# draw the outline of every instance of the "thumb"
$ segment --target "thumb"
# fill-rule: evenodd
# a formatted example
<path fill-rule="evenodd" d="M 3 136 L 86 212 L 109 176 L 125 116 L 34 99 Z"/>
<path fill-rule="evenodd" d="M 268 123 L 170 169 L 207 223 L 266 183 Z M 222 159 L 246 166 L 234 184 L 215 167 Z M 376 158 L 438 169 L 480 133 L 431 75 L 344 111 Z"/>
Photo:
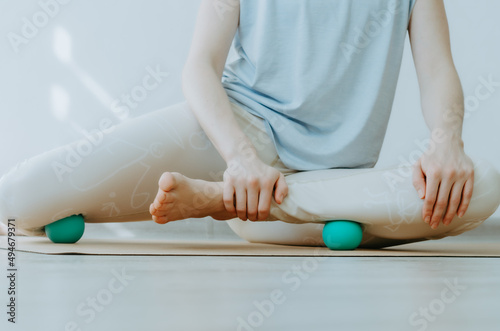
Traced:
<path fill-rule="evenodd" d="M 425 196 L 425 187 L 426 189 L 425 175 L 422 169 L 421 160 L 419 159 L 415 164 L 413 168 L 413 185 L 417 192 L 420 199 L 423 199 Z"/>
<path fill-rule="evenodd" d="M 281 172 L 280 175 L 275 185 L 276 189 L 275 190 L 275 199 L 278 204 L 281 204 L 288 193 L 288 186 L 284 176 Z"/>

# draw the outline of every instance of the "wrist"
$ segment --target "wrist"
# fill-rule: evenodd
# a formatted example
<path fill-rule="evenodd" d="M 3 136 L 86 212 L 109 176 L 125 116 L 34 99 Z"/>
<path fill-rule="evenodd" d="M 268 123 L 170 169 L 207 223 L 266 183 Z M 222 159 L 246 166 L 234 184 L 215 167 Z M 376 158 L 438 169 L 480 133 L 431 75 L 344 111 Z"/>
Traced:
<path fill-rule="evenodd" d="M 223 157 L 227 164 L 234 162 L 248 162 L 257 159 L 257 152 L 255 148 L 251 142 L 245 137 L 244 139 L 240 140 L 240 142 L 233 145 L 231 147 L 225 154 Z"/>
<path fill-rule="evenodd" d="M 460 138 L 447 138 L 436 144 L 437 149 L 443 151 L 447 152 L 450 151 L 464 151 L 464 143 L 462 139 Z"/>
<path fill-rule="evenodd" d="M 451 131 L 446 131 L 442 129 L 437 128 L 432 130 L 431 137 L 434 142 L 439 146 L 444 148 L 457 147 L 464 148 L 464 143 L 460 133 L 455 130 Z"/>

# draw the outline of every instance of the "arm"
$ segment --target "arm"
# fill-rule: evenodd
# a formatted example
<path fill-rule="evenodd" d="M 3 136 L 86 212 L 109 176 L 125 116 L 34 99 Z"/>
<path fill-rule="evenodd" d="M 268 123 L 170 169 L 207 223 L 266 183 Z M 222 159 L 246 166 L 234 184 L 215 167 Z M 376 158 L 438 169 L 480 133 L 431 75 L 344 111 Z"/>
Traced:
<path fill-rule="evenodd" d="M 431 145 L 424 155 L 415 163 L 413 171 L 413 184 L 420 197 L 425 200 L 422 212 L 422 216 L 425 222 L 435 229 L 442 220 L 444 225 L 448 225 L 456 214 L 461 218 L 468 208 L 472 194 L 474 178 L 474 169 L 472 161 L 465 153 L 462 138 L 462 130 L 464 111 L 464 97 L 459 78 L 452 59 L 448 25 L 443 0 L 417 0 L 409 26 L 409 32 L 413 55 L 420 88 L 422 109 L 425 120 L 431 132 Z"/>
<path fill-rule="evenodd" d="M 287 193 L 287 187 L 283 174 L 261 162 L 253 145 L 240 128 L 233 114 L 228 97 L 221 83 L 222 74 L 231 44 L 239 23 L 239 1 L 231 1 L 235 9 L 226 11 L 222 17 L 218 12 L 214 0 L 203 0 L 200 7 L 191 48 L 182 75 L 182 85 L 184 94 L 189 105 L 205 132 L 228 166 L 224 174 L 224 203 L 228 212 L 235 213 L 242 219 L 263 220 L 268 217 L 274 187 L 276 201 L 280 204 Z"/>

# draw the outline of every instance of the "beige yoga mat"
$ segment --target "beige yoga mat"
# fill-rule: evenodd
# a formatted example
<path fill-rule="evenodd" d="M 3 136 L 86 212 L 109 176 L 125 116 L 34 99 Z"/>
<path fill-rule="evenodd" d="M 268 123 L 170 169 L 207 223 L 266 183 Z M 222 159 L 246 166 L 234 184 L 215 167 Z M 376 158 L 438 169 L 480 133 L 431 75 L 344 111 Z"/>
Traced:
<path fill-rule="evenodd" d="M 396 246 L 383 249 L 357 249 L 353 251 L 334 251 L 321 247 L 287 246 L 282 245 L 260 244 L 237 241 L 186 241 L 134 239 L 83 239 L 75 244 L 55 244 L 45 237 L 16 237 L 16 251 L 47 254 L 121 255 L 178 256 L 278 256 L 282 257 L 321 256 L 369 256 L 392 257 L 410 257 L 435 256 L 448 257 L 452 256 L 461 257 L 500 257 L 500 242 L 483 243 L 471 242 L 449 242 L 445 240 L 434 240 Z M 1 237 L 1 248 L 6 249 L 6 237 Z"/>

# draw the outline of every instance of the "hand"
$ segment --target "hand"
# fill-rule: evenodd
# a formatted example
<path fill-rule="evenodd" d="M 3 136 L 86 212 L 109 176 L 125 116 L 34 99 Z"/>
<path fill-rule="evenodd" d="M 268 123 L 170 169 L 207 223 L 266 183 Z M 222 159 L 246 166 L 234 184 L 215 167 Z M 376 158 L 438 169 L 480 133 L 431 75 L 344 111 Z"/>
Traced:
<path fill-rule="evenodd" d="M 274 197 L 277 203 L 280 205 L 288 193 L 288 187 L 283 174 L 277 170 L 265 164 L 256 157 L 250 159 L 242 157 L 231 160 L 228 164 L 228 167 L 224 173 L 224 185 L 223 198 L 225 207 L 228 212 L 235 214 L 241 219 L 254 221 L 265 220 L 269 215 L 271 202 L 274 188 Z"/>
<path fill-rule="evenodd" d="M 465 153 L 463 149 L 463 143 L 461 142 L 444 142 L 430 149 L 415 163 L 413 171 L 413 184 L 418 193 L 420 198 L 425 200 L 422 212 L 422 219 L 434 229 L 436 229 L 441 221 L 446 225 L 450 224 L 455 215 L 462 217 L 467 210 L 473 193 L 474 175 L 474 166 L 472 161 Z"/>

